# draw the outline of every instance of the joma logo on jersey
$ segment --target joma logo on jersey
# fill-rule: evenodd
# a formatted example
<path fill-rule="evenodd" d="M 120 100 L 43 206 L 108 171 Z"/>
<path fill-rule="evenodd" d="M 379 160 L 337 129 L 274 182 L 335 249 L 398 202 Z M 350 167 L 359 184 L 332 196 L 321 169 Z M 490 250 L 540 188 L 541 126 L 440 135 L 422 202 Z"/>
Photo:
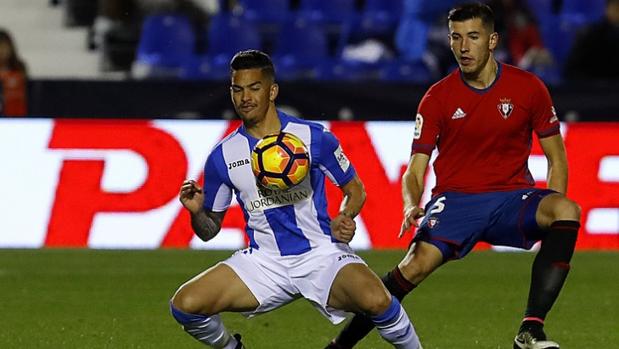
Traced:
<path fill-rule="evenodd" d="M 228 168 L 229 170 L 233 168 L 240 167 L 238 166 L 246 165 L 250 164 L 250 163 L 249 159 L 243 159 L 239 160 L 228 163 Z"/>
<path fill-rule="evenodd" d="M 514 108 L 513 104 L 511 103 L 511 99 L 507 98 L 502 98 L 501 97 L 500 102 L 497 106 L 498 109 L 504 119 L 507 119 L 511 114 Z"/>
<path fill-rule="evenodd" d="M 337 261 L 341 261 L 345 259 L 359 259 L 361 258 L 353 254 L 344 254 L 339 256 L 338 255 Z"/>

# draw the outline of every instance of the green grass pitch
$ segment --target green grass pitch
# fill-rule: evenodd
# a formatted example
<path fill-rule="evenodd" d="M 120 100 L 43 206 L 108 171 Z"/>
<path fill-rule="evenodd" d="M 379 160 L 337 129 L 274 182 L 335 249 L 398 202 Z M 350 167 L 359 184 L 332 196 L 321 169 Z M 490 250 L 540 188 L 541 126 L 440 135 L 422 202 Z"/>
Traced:
<path fill-rule="evenodd" d="M 229 251 L 158 250 L 150 251 L 44 250 L 0 250 L 0 348 L 201 348 L 200 344 L 184 333 L 168 313 L 168 299 L 181 283 L 216 262 L 230 255 Z M 403 302 L 414 323 L 426 349 L 495 348 L 509 349 L 526 303 L 530 266 L 534 256 L 529 253 L 499 253 L 486 251 L 473 253 L 461 261 L 451 262 L 436 272 Z M 560 343 L 563 349 L 614 348 L 619 347 L 619 253 L 580 253 L 574 256 L 571 273 L 561 295 L 547 319 L 546 332 Z M 271 313 L 248 320 L 237 314 L 223 314 L 224 321 L 231 332 L 241 332 L 247 348 L 322 348 L 341 328 L 333 326 L 304 300 L 299 300 Z M 375 251 L 359 253 L 377 273 L 381 274 L 393 267 L 403 255 L 403 251 Z M 357 348 L 389 348 L 374 331 Z"/>

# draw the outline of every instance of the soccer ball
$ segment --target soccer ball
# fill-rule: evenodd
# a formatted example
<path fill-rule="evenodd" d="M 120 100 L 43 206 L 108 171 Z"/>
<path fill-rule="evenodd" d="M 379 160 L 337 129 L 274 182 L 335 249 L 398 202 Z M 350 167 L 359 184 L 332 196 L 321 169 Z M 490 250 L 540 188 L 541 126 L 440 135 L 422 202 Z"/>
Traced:
<path fill-rule="evenodd" d="M 309 170 L 309 156 L 307 148 L 301 139 L 290 133 L 282 132 L 278 134 L 267 135 L 257 143 L 252 152 L 251 161 L 251 166 L 254 174 L 261 185 L 268 189 L 277 190 L 283 190 L 288 189 L 302 182 L 306 176 Z"/>

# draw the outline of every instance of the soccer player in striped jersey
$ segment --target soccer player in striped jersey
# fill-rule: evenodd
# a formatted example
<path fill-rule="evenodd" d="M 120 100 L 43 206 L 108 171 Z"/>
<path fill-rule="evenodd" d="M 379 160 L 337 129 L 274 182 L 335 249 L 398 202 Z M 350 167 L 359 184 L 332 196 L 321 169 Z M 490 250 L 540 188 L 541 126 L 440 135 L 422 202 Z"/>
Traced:
<path fill-rule="evenodd" d="M 459 68 L 431 87 L 421 101 L 417 114 L 410 162 L 403 178 L 404 217 L 400 236 L 424 216 L 405 259 L 382 279 L 390 292 L 400 300 L 436 269 L 448 261 L 464 257 L 478 241 L 529 249 L 538 241 L 543 242 L 532 266 L 532 275 L 526 311 L 513 344 L 515 349 L 559 348 L 558 344 L 547 339 L 543 329 L 544 321 L 567 277 L 580 223 L 580 207 L 565 196 L 567 188 L 567 163 L 564 145 L 559 130 L 559 123 L 549 94 L 543 83 L 533 74 L 495 60 L 492 53 L 498 42 L 492 10 L 485 4 L 464 4 L 452 10 L 448 16 L 449 42 Z M 547 189 L 534 188 L 534 182 L 527 165 L 533 131 L 537 134 L 548 162 Z M 351 348 L 370 331 L 374 324 L 358 314 L 327 348 Z M 437 182 L 431 199 L 424 208 L 418 206 L 424 186 L 424 177 L 432 151 L 436 148 L 439 152 L 434 167 Z"/>
<path fill-rule="evenodd" d="M 278 92 L 273 65 L 268 55 L 256 50 L 238 52 L 231 61 L 231 97 L 236 111 L 242 120 L 240 127 L 214 147 L 205 164 L 203 190 L 191 179 L 181 185 L 180 200 L 191 215 L 191 223 L 195 234 L 205 241 L 212 239 L 220 230 L 222 220 L 234 194 L 245 216 L 249 246 L 183 284 L 174 295 L 170 303 L 171 313 L 187 332 L 199 341 L 215 348 L 242 348 L 239 335 L 230 336 L 218 314 L 222 312 L 240 312 L 249 317 L 275 309 L 301 297 L 307 299 L 326 317 L 335 324 L 344 321 L 346 311 L 366 314 L 386 341 L 398 348 L 420 348 L 419 340 L 407 315 L 397 299 L 391 296 L 379 279 L 346 243 L 352 239 L 356 227 L 353 219 L 361 210 L 365 197 L 363 185 L 335 137 L 320 124 L 295 118 L 275 109 L 275 102 Z M 286 191 L 267 190 L 258 186 L 248 160 L 255 144 L 265 135 L 283 132 L 291 133 L 303 140 L 309 150 L 310 170 L 304 181 Z M 331 219 L 327 214 L 324 184 L 325 176 L 339 186 L 344 196 L 339 215 Z"/>

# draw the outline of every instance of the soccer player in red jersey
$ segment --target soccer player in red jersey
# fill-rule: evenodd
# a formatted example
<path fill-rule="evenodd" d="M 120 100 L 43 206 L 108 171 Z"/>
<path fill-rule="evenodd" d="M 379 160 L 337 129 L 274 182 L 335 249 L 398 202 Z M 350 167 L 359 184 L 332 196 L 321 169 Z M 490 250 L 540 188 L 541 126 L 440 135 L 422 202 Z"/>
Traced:
<path fill-rule="evenodd" d="M 513 345 L 515 349 L 559 348 L 558 344 L 547 339 L 543 329 L 544 319 L 558 296 L 568 273 L 580 223 L 580 207 L 565 196 L 567 188 L 567 165 L 565 149 L 559 130 L 559 124 L 549 93 L 543 83 L 533 74 L 494 60 L 493 53 L 499 38 L 494 29 L 493 12 L 488 6 L 479 3 L 462 5 L 451 10 L 448 17 L 450 46 L 460 68 L 431 87 L 421 101 L 417 114 L 411 158 L 403 178 L 404 215 L 400 237 L 413 226 L 419 227 L 411 247 L 399 265 L 383 277 L 383 281 L 392 294 L 401 300 L 435 270 L 449 260 L 462 258 L 479 242 L 530 249 L 537 240 L 542 242 L 532 267 L 532 275 L 526 311 Z M 537 189 L 527 166 L 533 131 L 539 137 L 541 146 L 548 161 L 547 189 Z M 351 348 L 371 330 L 372 326 L 363 315 L 357 315 L 326 348 Z M 437 182 L 432 198 L 424 208 L 418 206 L 424 186 L 424 176 L 434 147 L 439 150 L 434 166 Z M 417 219 L 424 217 L 418 225 Z"/>

